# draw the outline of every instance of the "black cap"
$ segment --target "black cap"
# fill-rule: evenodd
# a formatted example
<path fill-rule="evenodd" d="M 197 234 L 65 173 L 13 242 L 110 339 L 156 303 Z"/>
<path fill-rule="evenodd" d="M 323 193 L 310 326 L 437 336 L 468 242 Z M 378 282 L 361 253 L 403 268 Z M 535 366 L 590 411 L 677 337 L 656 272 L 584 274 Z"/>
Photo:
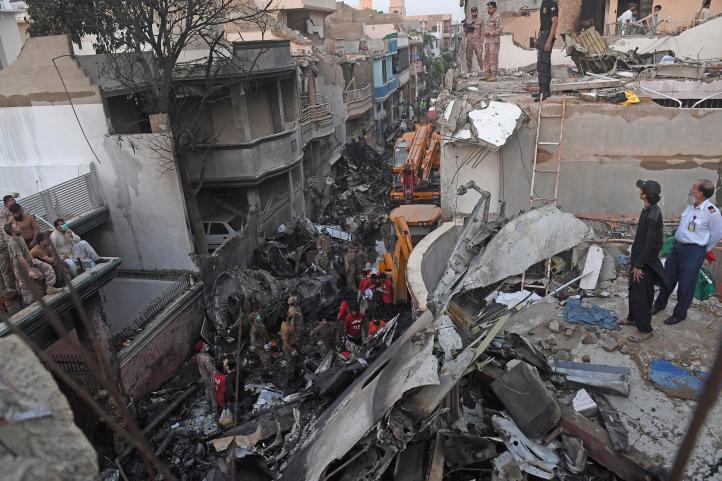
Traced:
<path fill-rule="evenodd" d="M 647 196 L 655 196 L 659 197 L 661 194 L 661 185 L 657 182 L 653 180 L 643 181 L 645 180 L 637 180 L 635 185 L 644 192 Z"/>
<path fill-rule="evenodd" d="M 496 1 L 490 1 L 487 3 L 487 7 L 492 7 L 497 8 L 497 5 Z"/>

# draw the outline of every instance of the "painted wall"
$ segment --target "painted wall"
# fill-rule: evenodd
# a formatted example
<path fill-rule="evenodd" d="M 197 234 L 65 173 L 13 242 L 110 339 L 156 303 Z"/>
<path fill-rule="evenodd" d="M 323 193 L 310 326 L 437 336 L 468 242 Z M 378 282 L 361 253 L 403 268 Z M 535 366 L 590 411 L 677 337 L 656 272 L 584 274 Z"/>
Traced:
<path fill-rule="evenodd" d="M 185 203 L 175 170 L 166 173 L 167 161 L 158 158 L 158 145 L 163 145 L 165 138 L 158 134 L 142 134 L 130 136 L 108 136 L 102 144 L 103 164 L 96 165 L 100 183 L 111 214 L 111 222 L 94 231 L 95 242 L 102 246 L 104 255 L 123 257 L 123 268 L 148 270 L 163 269 L 197 270 L 189 255 L 193 251 L 186 219 Z"/>
<path fill-rule="evenodd" d="M 53 106 L 16 107 L 0 108 L 0 192 L 19 192 L 23 197 L 35 193 L 88 172 L 88 166 L 95 158 L 82 133 L 70 105 L 57 105 Z M 102 104 L 83 104 L 74 106 L 91 145 L 104 163 L 102 146 L 107 130 Z"/>
<path fill-rule="evenodd" d="M 0 11 L 0 69 L 6 68 L 13 63 L 20 53 L 22 46 L 22 40 L 14 12 Z"/>

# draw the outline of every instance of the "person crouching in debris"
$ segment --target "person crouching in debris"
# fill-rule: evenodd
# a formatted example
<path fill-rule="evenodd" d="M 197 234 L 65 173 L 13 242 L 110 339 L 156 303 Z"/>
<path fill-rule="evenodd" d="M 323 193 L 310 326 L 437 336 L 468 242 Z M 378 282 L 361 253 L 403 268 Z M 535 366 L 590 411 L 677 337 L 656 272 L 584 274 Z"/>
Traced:
<path fill-rule="evenodd" d="M 336 343 L 338 336 L 338 330 L 336 324 L 328 322 L 328 319 L 323 318 L 315 329 L 311 333 L 312 339 L 318 339 L 318 343 L 320 346 L 319 352 L 322 358 L 324 358 L 330 353 L 335 353 L 336 349 Z"/>
<path fill-rule="evenodd" d="M 487 3 L 487 10 L 489 17 L 485 25 L 485 45 L 484 62 L 485 80 L 491 82 L 495 82 L 497 78 L 500 44 L 500 37 L 503 32 L 503 25 L 501 17 L 497 13 L 497 5 L 495 1 L 491 1 Z"/>
<path fill-rule="evenodd" d="M 214 409 L 216 405 L 214 401 L 214 392 L 215 382 L 214 375 L 216 371 L 216 367 L 212 357 L 209 352 L 209 345 L 201 341 L 194 346 L 197 353 L 196 357 L 196 361 L 201 379 L 204 389 L 207 403 L 210 410 Z"/>
<path fill-rule="evenodd" d="M 287 317 L 293 324 L 294 331 L 300 348 L 302 347 L 304 338 L 304 317 L 301 308 L 299 304 L 299 300 L 297 296 L 290 296 L 287 301 L 289 306 L 287 313 Z"/>
<path fill-rule="evenodd" d="M 250 337 L 251 345 L 259 358 L 261 369 L 267 369 L 270 365 L 271 356 L 270 351 L 270 341 L 268 333 L 261 314 L 256 313 L 252 321 L 250 332 Z"/>
<path fill-rule="evenodd" d="M 644 205 L 643 209 L 640 215 L 635 237 L 631 250 L 630 262 L 631 268 L 629 283 L 629 313 L 627 319 L 621 322 L 622 325 L 633 325 L 637 326 L 637 332 L 627 338 L 633 342 L 641 342 L 652 336 L 651 312 L 654 299 L 654 285 L 664 282 L 664 268 L 659 258 L 659 254 L 663 243 L 663 218 L 661 210 L 657 204 L 661 197 L 661 185 L 653 180 L 644 181 L 639 179 L 635 184 L 640 190 L 639 196 Z"/>

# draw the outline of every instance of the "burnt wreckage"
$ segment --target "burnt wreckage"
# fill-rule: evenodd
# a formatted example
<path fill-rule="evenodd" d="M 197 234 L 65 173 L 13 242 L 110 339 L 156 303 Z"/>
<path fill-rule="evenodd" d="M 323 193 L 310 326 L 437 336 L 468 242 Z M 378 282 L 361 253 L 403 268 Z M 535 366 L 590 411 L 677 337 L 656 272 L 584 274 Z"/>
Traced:
<path fill-rule="evenodd" d="M 511 291 L 519 276 L 545 260 L 569 250 L 593 236 L 591 229 L 582 221 L 549 205 L 505 219 L 502 212 L 494 221 L 489 216 L 489 195 L 470 182 L 458 194 L 474 189 L 482 196 L 458 236 L 458 241 L 428 301 L 430 308 L 403 330 L 398 318 L 391 321 L 356 355 L 346 360 L 336 356 L 320 358 L 309 344 L 300 389 L 284 389 L 273 373 L 256 371 L 245 378 L 246 392 L 252 393 L 253 405 L 229 428 L 219 428 L 214 414 L 203 409 L 201 389 L 187 381 L 195 376 L 194 365 L 178 374 L 163 391 L 153 394 L 140 411 L 155 421 L 151 439 L 162 458 L 183 480 L 243 480 L 459 480 L 588 479 L 637 481 L 658 479 L 658 469 L 630 445 L 625 428 L 605 396 L 628 393 L 629 373 L 624 370 L 587 364 L 551 362 L 541 350 L 522 336 L 503 330 L 539 296 L 528 295 L 510 304 L 496 303 L 492 294 Z M 264 271 L 236 270 L 219 278 L 216 299 L 235 298 L 239 309 L 283 307 L 286 294 L 301 289 Z M 315 285 L 308 291 L 318 293 L 307 308 L 319 315 L 332 307 L 336 292 Z M 215 306 L 217 331 L 227 337 L 235 332 L 228 304 Z M 129 457 L 122 462 L 128 476 L 142 475 L 142 464 L 138 457 Z M 240 355 L 248 369 L 254 370 L 253 355 L 242 349 Z M 334 282 L 325 271 L 311 281 L 322 285 Z M 565 400 L 577 392 L 572 409 Z M 175 408 L 160 410 L 175 398 Z"/>

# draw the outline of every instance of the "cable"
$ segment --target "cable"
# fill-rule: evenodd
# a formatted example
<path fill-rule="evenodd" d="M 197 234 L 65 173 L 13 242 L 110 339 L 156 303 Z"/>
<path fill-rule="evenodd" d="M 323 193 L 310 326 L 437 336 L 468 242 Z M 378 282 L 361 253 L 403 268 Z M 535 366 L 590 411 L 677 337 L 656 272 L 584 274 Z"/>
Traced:
<path fill-rule="evenodd" d="M 60 58 L 65 57 L 73 57 L 69 54 L 65 54 L 56 57 L 51 60 L 57 72 L 60 79 L 76 120 L 86 142 L 90 150 L 95 158 L 99 164 L 102 164 L 98 156 L 91 145 L 82 125 L 63 78 L 59 69 L 55 61 Z"/>

